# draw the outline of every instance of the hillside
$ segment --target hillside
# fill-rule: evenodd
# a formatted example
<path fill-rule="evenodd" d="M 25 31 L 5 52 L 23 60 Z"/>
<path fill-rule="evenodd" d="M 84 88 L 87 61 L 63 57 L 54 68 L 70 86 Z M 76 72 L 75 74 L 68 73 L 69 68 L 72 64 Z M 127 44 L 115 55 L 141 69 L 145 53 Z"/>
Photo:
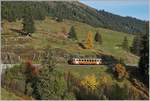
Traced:
<path fill-rule="evenodd" d="M 87 6 L 79 2 L 43 1 L 29 2 L 8 1 L 10 2 L 3 1 L 2 4 L 1 41 L 1 47 L 2 69 L 1 81 L 2 99 L 39 100 L 145 100 L 149 99 L 149 84 L 148 80 L 149 76 L 148 71 L 148 30 L 146 30 L 149 26 L 144 27 L 147 22 L 129 17 L 123 17 L 103 11 L 99 11 L 93 8 Z M 135 54 L 134 49 L 138 51 L 139 55 Z"/>
<path fill-rule="evenodd" d="M 126 63 L 130 63 L 133 64 L 137 63 L 138 59 L 138 57 L 128 52 L 127 52 L 120 47 L 118 46 L 122 43 L 124 36 L 127 36 L 129 40 L 129 45 L 131 45 L 134 36 L 126 33 L 118 32 L 102 28 L 95 28 L 89 25 L 82 23 L 74 21 L 69 20 L 65 20 L 62 22 L 58 22 L 49 17 L 42 21 L 35 21 L 36 28 L 36 32 L 32 34 L 32 37 L 25 36 L 20 36 L 19 33 L 13 31 L 10 29 L 22 29 L 21 19 L 16 22 L 13 22 L 3 21 L 2 38 L 2 58 L 6 63 L 5 59 L 10 56 L 11 60 L 18 61 L 18 59 L 26 59 L 30 57 L 34 58 L 36 62 L 39 62 L 38 58 L 40 58 L 39 55 L 47 45 L 49 45 L 53 48 L 57 48 L 56 49 L 61 52 L 59 53 L 68 56 L 68 54 L 76 56 L 93 55 L 99 54 L 99 52 L 104 54 L 111 55 L 119 59 L 121 58 L 125 60 Z M 94 49 L 82 49 L 78 44 L 78 42 L 83 42 L 86 40 L 87 32 L 90 31 L 93 33 L 93 40 L 95 35 L 96 31 L 100 31 L 99 32 L 102 36 L 103 44 L 101 45 L 94 43 Z M 71 26 L 74 26 L 77 33 L 78 41 L 72 41 L 66 38 L 66 35 L 69 31 Z M 66 32 L 64 33 L 63 31 L 65 28 Z M 63 57 L 65 56 L 61 56 L 59 57 Z"/>
<path fill-rule="evenodd" d="M 25 12 L 26 9 L 30 8 L 30 11 L 34 17 L 34 18 L 39 20 L 44 19 L 45 16 L 51 16 L 55 18 L 58 18 L 60 21 L 64 19 L 68 19 L 81 22 L 86 23 L 95 27 L 100 27 L 118 31 L 120 32 L 124 32 L 132 34 L 145 33 L 146 31 L 145 24 L 149 24 L 145 21 L 143 21 L 135 18 L 129 17 L 124 17 L 107 12 L 103 10 L 97 10 L 88 6 L 85 5 L 79 2 L 63 2 L 59 1 L 33 2 L 27 2 L 29 3 L 23 2 L 9 2 L 3 1 L 2 4 L 2 19 L 6 19 L 10 21 L 15 21 L 16 19 L 20 19 L 24 16 Z"/>

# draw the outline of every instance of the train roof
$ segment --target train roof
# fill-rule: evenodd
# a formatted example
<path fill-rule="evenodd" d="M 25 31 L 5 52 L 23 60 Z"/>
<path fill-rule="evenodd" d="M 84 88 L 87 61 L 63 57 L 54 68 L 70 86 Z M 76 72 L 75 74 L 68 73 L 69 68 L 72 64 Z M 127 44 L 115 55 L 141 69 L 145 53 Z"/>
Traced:
<path fill-rule="evenodd" d="M 81 59 L 86 60 L 103 60 L 100 58 L 71 58 L 74 59 L 80 59 L 83 60 Z"/>

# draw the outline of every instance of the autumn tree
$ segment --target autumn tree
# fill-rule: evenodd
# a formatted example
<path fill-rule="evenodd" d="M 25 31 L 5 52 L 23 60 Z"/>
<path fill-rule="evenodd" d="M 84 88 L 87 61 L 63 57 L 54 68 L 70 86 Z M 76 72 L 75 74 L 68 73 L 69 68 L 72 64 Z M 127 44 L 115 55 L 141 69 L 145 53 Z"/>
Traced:
<path fill-rule="evenodd" d="M 78 85 L 78 88 L 80 88 L 75 90 L 76 98 L 82 100 L 96 100 L 100 99 L 98 94 L 100 93 L 96 92 L 99 90 L 97 90 L 98 84 L 98 82 L 95 75 L 93 74 L 89 75 L 86 75 L 83 79 L 82 78 Z"/>
<path fill-rule="evenodd" d="M 122 64 L 116 64 L 114 70 L 115 74 L 118 79 L 123 79 L 123 78 L 128 76 L 128 74 L 125 68 Z"/>
<path fill-rule="evenodd" d="M 73 25 L 70 29 L 69 33 L 68 34 L 68 38 L 72 39 L 73 40 L 77 40 L 77 37 L 76 32 L 74 27 Z"/>
<path fill-rule="evenodd" d="M 39 72 L 38 67 L 39 66 L 35 66 L 33 65 L 31 60 L 28 60 L 25 64 L 24 75 L 25 73 L 25 89 L 24 94 L 27 94 L 28 89 L 27 88 L 28 84 L 31 83 L 29 84 L 33 85 L 33 82 L 36 78 L 37 80 L 38 70 Z"/>
<path fill-rule="evenodd" d="M 92 49 L 93 47 L 93 41 L 92 32 L 89 32 L 87 33 L 86 46 L 87 49 Z"/>
<path fill-rule="evenodd" d="M 95 37 L 95 41 L 99 43 L 100 44 L 102 44 L 102 37 L 100 33 L 98 32 L 96 32 Z"/>

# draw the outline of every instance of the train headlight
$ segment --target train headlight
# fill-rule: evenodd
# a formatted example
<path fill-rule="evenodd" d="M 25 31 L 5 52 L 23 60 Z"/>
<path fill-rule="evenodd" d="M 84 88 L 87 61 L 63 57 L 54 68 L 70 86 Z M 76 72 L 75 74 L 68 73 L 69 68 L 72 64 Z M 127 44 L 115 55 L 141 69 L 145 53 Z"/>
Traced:
<path fill-rule="evenodd" d="M 75 64 L 79 64 L 79 62 L 77 61 L 75 61 Z"/>

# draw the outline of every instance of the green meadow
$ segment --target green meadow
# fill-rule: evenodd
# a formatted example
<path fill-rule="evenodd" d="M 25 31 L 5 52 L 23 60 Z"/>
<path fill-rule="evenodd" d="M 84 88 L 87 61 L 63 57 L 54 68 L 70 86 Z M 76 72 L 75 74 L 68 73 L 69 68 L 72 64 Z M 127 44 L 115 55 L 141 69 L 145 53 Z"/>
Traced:
<path fill-rule="evenodd" d="M 29 52 L 30 54 L 30 50 L 33 50 L 37 52 L 42 51 L 45 46 L 49 45 L 54 48 L 59 48 L 63 49 L 69 53 L 74 54 L 79 54 L 83 55 L 90 54 L 95 54 L 99 51 L 103 52 L 102 53 L 111 55 L 119 59 L 120 58 L 124 59 L 125 62 L 129 64 L 137 64 L 138 60 L 138 57 L 134 55 L 129 52 L 127 52 L 120 47 L 118 46 L 122 44 L 122 43 L 125 36 L 127 36 L 129 44 L 130 47 L 131 45 L 134 37 L 133 35 L 121 32 L 113 31 L 108 29 L 100 28 L 96 28 L 91 26 L 84 23 L 77 22 L 75 21 L 65 20 L 62 22 L 58 22 L 54 20 L 50 17 L 46 17 L 46 19 L 42 21 L 35 21 L 35 24 L 36 32 L 32 34 L 32 38 L 22 38 L 18 35 L 19 34 L 10 30 L 11 29 L 22 29 L 22 22 L 23 21 L 19 20 L 15 22 L 11 22 L 3 21 L 3 27 L 4 25 L 2 32 L 2 47 L 8 46 L 6 47 L 12 51 L 16 51 L 17 49 L 24 52 L 20 52 L 19 54 L 23 56 L 28 54 Z M 76 43 L 80 42 L 85 43 L 86 38 L 89 31 L 93 32 L 93 40 L 94 48 L 92 49 L 83 49 Z M 61 31 L 65 30 L 67 34 L 68 33 L 70 29 L 71 26 L 74 26 L 77 34 L 78 40 L 79 41 L 72 41 L 66 38 L 66 35 Z M 102 38 L 102 45 L 98 45 L 100 44 L 94 42 L 94 37 L 97 30 L 101 34 Z M 24 51 L 28 51 L 28 53 L 26 52 Z"/>

